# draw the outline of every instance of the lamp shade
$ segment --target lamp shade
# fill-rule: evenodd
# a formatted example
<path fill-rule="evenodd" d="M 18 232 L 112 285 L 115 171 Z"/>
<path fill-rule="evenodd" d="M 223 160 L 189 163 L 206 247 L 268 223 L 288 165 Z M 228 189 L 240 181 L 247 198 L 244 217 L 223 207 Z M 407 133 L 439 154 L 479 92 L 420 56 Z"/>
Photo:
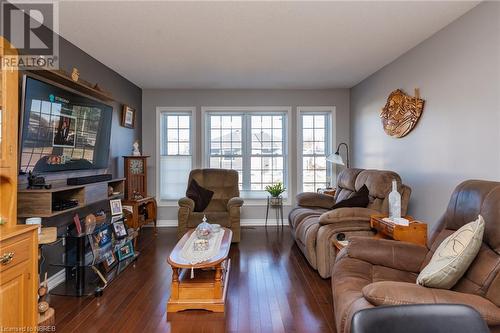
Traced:
<path fill-rule="evenodd" d="M 344 165 L 346 165 L 345 164 L 342 158 L 339 153 L 340 152 L 335 152 L 337 153 L 330 154 L 330 155 L 326 157 L 326 160 L 333 163 L 333 164 Z"/>

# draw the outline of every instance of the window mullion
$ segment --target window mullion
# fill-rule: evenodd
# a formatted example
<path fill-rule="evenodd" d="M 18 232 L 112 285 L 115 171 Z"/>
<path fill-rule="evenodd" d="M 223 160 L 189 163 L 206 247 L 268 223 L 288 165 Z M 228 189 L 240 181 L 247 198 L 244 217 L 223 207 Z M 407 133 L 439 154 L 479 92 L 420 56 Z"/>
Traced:
<path fill-rule="evenodd" d="M 251 116 L 245 113 L 242 117 L 242 133 L 244 140 L 242 146 L 243 160 L 242 164 L 243 174 L 243 190 L 247 191 L 251 190 L 251 134 Z"/>

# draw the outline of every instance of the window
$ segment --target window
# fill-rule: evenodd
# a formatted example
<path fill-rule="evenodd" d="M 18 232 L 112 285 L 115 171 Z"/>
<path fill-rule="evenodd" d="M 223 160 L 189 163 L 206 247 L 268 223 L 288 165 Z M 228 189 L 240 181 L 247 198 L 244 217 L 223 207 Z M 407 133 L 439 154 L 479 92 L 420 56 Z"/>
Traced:
<path fill-rule="evenodd" d="M 158 145 L 159 151 L 159 166 L 158 170 L 159 188 L 157 192 L 159 196 L 160 200 L 177 200 L 185 195 L 189 173 L 192 168 L 193 162 L 193 147 L 194 137 L 192 129 L 194 108 L 158 108 L 159 139 L 160 141 Z"/>
<path fill-rule="evenodd" d="M 213 168 L 224 168 L 237 170 L 239 174 L 240 189 L 243 197 L 252 198 L 265 198 L 265 187 L 279 181 L 287 185 L 287 145 L 285 140 L 287 131 L 287 109 L 280 109 L 279 111 L 267 110 L 260 108 L 236 108 L 229 111 L 207 111 L 205 118 L 205 129 L 206 135 L 205 154 L 206 166 Z"/>
<path fill-rule="evenodd" d="M 314 192 L 319 188 L 323 188 L 331 184 L 332 170 L 331 163 L 326 162 L 326 157 L 331 153 L 332 139 L 333 137 L 331 129 L 332 117 L 333 109 L 329 111 L 319 108 L 298 108 L 299 112 L 299 119 L 300 137 L 298 141 L 299 150 L 298 154 L 301 161 L 299 164 L 301 181 L 302 191 L 307 192 Z"/>

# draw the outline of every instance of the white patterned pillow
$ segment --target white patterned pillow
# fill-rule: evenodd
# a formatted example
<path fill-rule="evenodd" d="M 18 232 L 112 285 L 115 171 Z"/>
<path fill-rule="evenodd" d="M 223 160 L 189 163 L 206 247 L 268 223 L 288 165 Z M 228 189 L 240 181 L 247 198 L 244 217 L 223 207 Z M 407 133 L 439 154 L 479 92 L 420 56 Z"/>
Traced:
<path fill-rule="evenodd" d="M 452 288 L 463 275 L 477 255 L 481 246 L 484 230 L 484 222 L 483 218 L 480 214 L 476 220 L 463 226 L 448 237 L 441 243 L 433 255 L 430 261 L 419 274 L 417 278 L 417 284 L 428 287 L 446 289 Z"/>

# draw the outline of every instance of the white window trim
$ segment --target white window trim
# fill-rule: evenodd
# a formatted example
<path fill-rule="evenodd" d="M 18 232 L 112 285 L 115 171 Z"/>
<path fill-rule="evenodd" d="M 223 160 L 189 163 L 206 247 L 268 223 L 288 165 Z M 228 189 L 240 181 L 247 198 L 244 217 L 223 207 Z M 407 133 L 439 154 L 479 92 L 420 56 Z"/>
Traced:
<path fill-rule="evenodd" d="M 284 206 L 291 206 L 292 204 L 293 189 L 292 185 L 291 168 L 291 150 L 292 148 L 290 138 L 290 133 L 292 129 L 292 106 L 254 106 L 242 107 L 244 106 L 231 107 L 201 106 L 201 144 L 202 166 L 207 168 L 208 164 L 207 154 L 208 148 L 207 131 L 205 127 L 206 119 L 206 114 L 210 112 L 229 112 L 227 113 L 236 112 L 283 112 L 287 114 L 286 140 L 284 140 L 285 146 L 287 166 L 287 171 L 286 175 L 287 181 L 287 192 L 288 196 L 283 201 Z M 266 205 L 267 201 L 263 198 L 249 198 L 245 198 L 245 205 L 250 206 L 256 205 L 254 206 Z"/>
<path fill-rule="evenodd" d="M 179 113 L 191 113 L 190 134 L 190 143 L 192 162 L 192 168 L 195 168 L 197 147 L 196 146 L 196 107 L 156 107 L 156 158 L 155 165 L 156 169 L 155 190 L 155 198 L 159 207 L 178 207 L 178 200 L 165 200 L 160 198 L 160 179 L 161 141 L 160 143 L 161 135 L 161 120 L 160 118 L 162 113 L 166 112 Z"/>
<path fill-rule="evenodd" d="M 336 106 L 297 106 L 297 158 L 297 193 L 301 193 L 303 190 L 303 159 L 302 152 L 303 148 L 302 139 L 303 135 L 302 130 L 302 113 L 312 113 L 316 112 L 320 113 L 331 112 L 329 128 L 331 129 L 328 135 L 328 139 L 331 144 L 328 151 L 326 151 L 326 156 L 334 152 L 336 148 Z M 332 164 L 330 173 L 331 182 L 336 182 L 333 178 L 336 173 L 335 165 Z"/>

